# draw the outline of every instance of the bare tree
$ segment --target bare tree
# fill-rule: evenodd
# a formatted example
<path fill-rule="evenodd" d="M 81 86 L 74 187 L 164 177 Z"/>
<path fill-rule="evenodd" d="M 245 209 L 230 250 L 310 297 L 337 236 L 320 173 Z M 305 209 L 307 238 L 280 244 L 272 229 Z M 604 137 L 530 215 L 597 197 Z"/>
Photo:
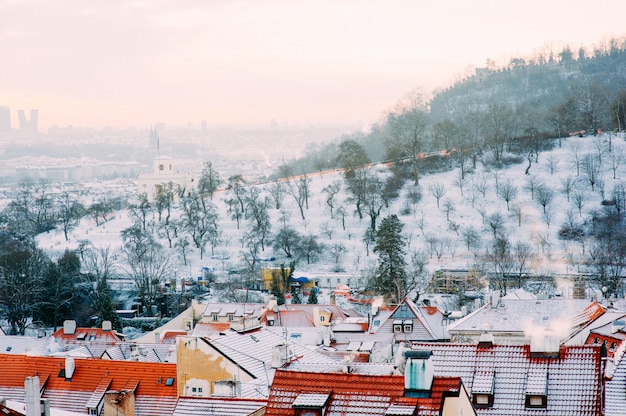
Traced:
<path fill-rule="evenodd" d="M 616 179 L 616 172 L 621 165 L 623 164 L 625 155 L 624 152 L 624 147 L 620 146 L 613 149 L 613 151 L 609 154 L 609 158 L 611 162 L 611 168 L 613 172 L 613 179 Z"/>
<path fill-rule="evenodd" d="M 473 247 L 476 252 L 480 245 L 481 240 L 479 231 L 474 228 L 474 227 L 470 225 L 462 230 L 461 233 L 464 242 L 466 246 L 468 251 L 471 251 Z"/>
<path fill-rule="evenodd" d="M 488 179 L 488 177 L 484 174 L 479 174 L 481 175 L 476 175 L 472 176 L 474 190 L 475 188 L 482 196 L 484 198 L 486 197 L 486 193 L 489 188 Z"/>
<path fill-rule="evenodd" d="M 67 191 L 63 191 L 60 196 L 57 202 L 57 214 L 61 222 L 64 234 L 65 240 L 69 242 L 68 233 L 74 226 L 76 226 L 85 213 L 85 209 L 84 208 L 74 195 Z"/>
<path fill-rule="evenodd" d="M 145 316 L 152 316 L 151 308 L 160 292 L 162 283 L 172 274 L 172 263 L 170 253 L 162 248 L 160 244 L 148 233 L 143 230 L 140 225 L 135 225 L 122 231 L 123 246 L 121 250 L 121 258 L 120 267 L 134 283 L 138 298 L 143 308 Z"/>
<path fill-rule="evenodd" d="M 558 158 L 555 155 L 551 154 L 546 159 L 548 169 L 551 175 L 553 175 L 557 169 L 559 164 Z"/>
<path fill-rule="evenodd" d="M 304 210 L 306 206 L 308 210 L 308 199 L 310 195 L 310 190 L 309 188 L 311 180 L 305 175 L 287 183 L 289 187 L 291 196 L 293 197 L 297 204 L 301 215 L 302 220 L 305 220 Z"/>
<path fill-rule="evenodd" d="M 208 161 L 204 161 L 203 167 L 201 175 L 198 182 L 198 191 L 202 194 L 207 193 L 212 201 L 213 195 L 216 190 L 221 186 L 223 182 L 219 174 L 213 167 L 212 162 Z"/>
<path fill-rule="evenodd" d="M 494 239 L 496 239 L 503 234 L 505 223 L 504 219 L 500 213 L 495 213 L 485 218 L 487 223 L 487 224 L 493 233 Z"/>
<path fill-rule="evenodd" d="M 532 248 L 528 243 L 519 241 L 514 244 L 514 258 L 515 260 L 518 278 L 518 287 L 521 288 L 524 283 L 528 271 L 529 263 L 533 260 L 534 254 Z"/>
<path fill-rule="evenodd" d="M 184 228 L 200 253 L 200 257 L 202 260 L 205 250 L 206 244 L 219 236 L 219 229 L 217 223 L 218 216 L 217 209 L 214 204 L 202 195 L 193 191 L 181 201 L 181 207 L 182 211 L 181 220 Z"/>
<path fill-rule="evenodd" d="M 524 215 L 524 210 L 522 205 L 516 204 L 512 207 L 513 214 L 518 223 L 518 227 L 521 227 L 522 220 Z"/>
<path fill-rule="evenodd" d="M 334 270 L 337 272 L 341 270 L 341 267 L 340 267 L 343 255 L 348 251 L 345 246 L 339 243 L 335 243 L 329 247 L 328 253 L 333 259 L 335 266 Z"/>
<path fill-rule="evenodd" d="M 587 201 L 587 195 L 583 192 L 578 190 L 574 192 L 572 197 L 574 205 L 577 209 L 579 213 L 579 216 L 583 217 L 582 216 L 582 209 L 586 203 Z"/>
<path fill-rule="evenodd" d="M 437 203 L 437 207 L 439 208 L 440 199 L 444 196 L 446 191 L 445 187 L 442 183 L 438 182 L 433 182 L 429 187 L 429 191 L 432 196 L 436 199 Z"/>
<path fill-rule="evenodd" d="M 537 188 L 543 185 L 542 181 L 539 179 L 534 175 L 529 175 L 526 180 L 525 189 L 531 193 L 531 199 L 535 199 L 535 192 Z"/>
<path fill-rule="evenodd" d="M 488 263 L 492 270 L 489 279 L 491 288 L 499 291 L 502 295 L 506 295 L 508 287 L 508 279 L 515 266 L 515 261 L 511 251 L 511 245 L 507 238 L 501 237 L 495 239 L 487 254 Z"/>
<path fill-rule="evenodd" d="M 326 196 L 326 203 L 330 210 L 330 216 L 332 220 L 334 217 L 334 208 L 336 203 L 335 199 L 336 195 L 340 192 L 341 188 L 341 181 L 334 181 L 322 189 L 322 191 Z"/>
<path fill-rule="evenodd" d="M 498 195 L 506 202 L 507 206 L 507 212 L 509 209 L 509 204 L 517 195 L 517 187 L 509 180 L 507 180 L 503 183 L 502 183 L 498 190 Z"/>
<path fill-rule="evenodd" d="M 582 155 L 583 150 L 583 146 L 581 142 L 577 141 L 574 141 L 569 148 L 571 158 L 573 163 L 576 168 L 576 177 L 580 176 L 580 170 L 582 162 L 583 154 Z"/>
<path fill-rule="evenodd" d="M 553 191 L 545 185 L 541 185 L 536 189 L 535 196 L 536 201 L 543 207 L 543 213 L 546 214 L 546 208 L 553 200 L 555 195 Z"/>
<path fill-rule="evenodd" d="M 273 182 L 268 188 L 268 193 L 272 198 L 274 202 L 275 209 L 280 210 L 282 206 L 286 192 L 284 182 L 280 181 Z"/>
<path fill-rule="evenodd" d="M 390 112 L 387 118 L 387 123 L 390 133 L 390 138 L 388 143 L 387 158 L 391 160 L 399 160 L 407 161 L 412 167 L 414 182 L 415 185 L 419 184 L 419 169 L 420 155 L 423 154 L 428 145 L 428 139 L 427 130 L 430 123 L 425 99 L 421 97 L 395 112 Z"/>
<path fill-rule="evenodd" d="M 268 212 L 269 200 L 270 199 L 261 197 L 259 190 L 255 187 L 251 187 L 246 193 L 245 199 L 246 205 L 245 217 L 252 222 L 252 230 L 260 236 L 261 250 L 265 250 L 265 242 L 269 235 L 270 234 L 271 224 Z"/>
<path fill-rule="evenodd" d="M 600 173 L 600 163 L 597 158 L 592 155 L 588 154 L 583 157 L 582 167 L 585 175 L 591 187 L 591 191 L 595 191 L 595 186 L 599 179 Z"/>
<path fill-rule="evenodd" d="M 572 192 L 574 189 L 575 184 L 577 183 L 577 179 L 575 178 L 571 175 L 568 175 L 560 181 L 562 186 L 561 188 L 562 192 L 566 194 L 567 199 L 568 203 L 570 200 L 570 196 Z"/>

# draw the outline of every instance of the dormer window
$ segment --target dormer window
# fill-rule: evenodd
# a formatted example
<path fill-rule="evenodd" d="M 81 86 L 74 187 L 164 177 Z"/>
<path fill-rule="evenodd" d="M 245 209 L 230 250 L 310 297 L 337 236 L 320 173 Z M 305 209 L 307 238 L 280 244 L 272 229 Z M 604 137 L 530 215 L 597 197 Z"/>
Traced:
<path fill-rule="evenodd" d="M 330 396 L 329 394 L 320 393 L 301 393 L 296 398 L 292 404 L 295 416 L 323 416 L 326 411 L 326 406 Z"/>
<path fill-rule="evenodd" d="M 547 395 L 548 375 L 547 368 L 536 368 L 534 369 L 530 369 L 528 373 L 526 387 L 525 406 L 528 408 L 547 408 Z"/>
<path fill-rule="evenodd" d="M 235 315 L 231 314 L 226 315 L 228 316 L 228 319 L 229 321 L 233 321 L 234 317 L 234 316 Z"/>
<path fill-rule="evenodd" d="M 543 395 L 526 395 L 526 404 L 525 402 L 526 407 L 531 408 L 546 408 L 547 406 L 547 396 Z"/>
<path fill-rule="evenodd" d="M 215 313 L 211 316 L 213 317 L 213 321 L 218 321 L 219 319 L 219 317 L 217 313 Z"/>
<path fill-rule="evenodd" d="M 480 372 L 475 374 L 472 389 L 472 400 L 474 407 L 483 408 L 492 407 L 494 400 L 494 393 L 495 373 L 491 371 L 489 372 Z"/>
<path fill-rule="evenodd" d="M 403 329 L 403 322 L 400 320 L 394 320 L 393 323 L 393 333 L 401 333 Z"/>
<path fill-rule="evenodd" d="M 403 322 L 403 332 L 408 333 L 412 333 L 413 323 L 411 320 L 406 320 L 404 321 Z"/>

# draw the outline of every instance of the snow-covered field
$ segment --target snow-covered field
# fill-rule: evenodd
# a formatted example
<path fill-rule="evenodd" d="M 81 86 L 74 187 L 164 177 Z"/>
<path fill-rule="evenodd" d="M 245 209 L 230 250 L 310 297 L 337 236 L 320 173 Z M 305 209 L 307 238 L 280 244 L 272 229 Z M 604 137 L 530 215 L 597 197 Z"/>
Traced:
<path fill-rule="evenodd" d="M 573 137 L 562 140 L 562 146 L 540 154 L 537 162 L 533 161 L 529 174 L 525 174 L 527 161 L 497 170 L 478 164 L 477 168 L 466 176 L 461 190 L 459 167 L 443 173 L 422 176 L 419 185 L 422 197 L 415 205 L 408 201 L 407 194 L 413 186 L 412 180 L 406 183 L 399 198 L 381 212 L 380 218 L 396 213 L 404 225 L 404 235 L 407 239 L 409 252 L 420 250 L 427 258 L 427 267 L 431 272 L 440 269 L 468 269 L 482 262 L 481 258 L 493 240 L 493 232 L 483 219 L 499 213 L 503 220 L 505 233 L 512 243 L 525 242 L 531 244 L 533 256 L 528 272 L 538 274 L 565 275 L 582 270 L 583 248 L 579 242 L 560 240 L 557 233 L 568 217 L 582 223 L 591 211 L 601 209 L 602 199 L 609 199 L 614 186 L 626 180 L 626 145 L 623 135 L 604 134 L 597 136 Z M 286 223 L 304 235 L 315 235 L 325 245 L 341 244 L 347 249 L 338 266 L 348 274 L 363 275 L 376 264 L 377 258 L 370 248 L 368 256 L 362 238 L 370 222 L 367 216 L 360 220 L 354 213 L 354 206 L 348 201 L 349 195 L 340 171 L 310 175 L 311 198 L 303 220 L 293 196 L 286 195 L 282 210 L 270 209 L 273 234 L 279 230 L 285 217 Z M 227 196 L 223 191 L 215 194 L 213 200 L 219 210 L 219 225 L 223 238 L 212 254 L 209 245 L 202 261 L 197 250 L 191 253 L 187 267 L 180 260 L 176 267 L 176 277 L 196 278 L 204 267 L 225 271 L 242 269 L 242 238 L 250 227 L 245 220 L 238 230 L 235 221 L 229 218 L 224 200 Z M 108 246 L 114 250 L 121 247 L 120 232 L 132 223 L 125 211 L 118 211 L 111 220 L 99 226 L 91 219 L 86 218 L 71 233 L 67 242 L 60 230 L 40 235 L 37 243 L 53 256 L 68 248 L 76 248 L 81 240 L 89 240 L 96 246 Z M 342 189 L 335 207 L 343 206 L 347 212 L 345 231 L 337 214 L 333 220 L 322 189 L 335 181 L 342 181 Z M 576 154 L 581 161 L 588 154 L 601 159 L 600 179 L 593 190 L 582 166 L 577 177 Z M 326 249 L 326 254 L 312 265 L 301 259 L 296 266 L 296 274 L 332 271 L 337 267 Z M 543 184 L 554 193 L 545 210 L 531 195 L 528 189 L 529 179 Z M 580 213 L 570 194 L 569 202 L 562 185 L 569 178 L 574 180 L 574 189 L 584 196 Z M 290 261 L 280 252 L 275 252 L 268 243 L 259 258 L 277 258 L 266 264 L 276 266 Z M 471 227 L 480 232 L 480 241 L 468 249 L 463 239 L 463 231 Z M 508 205 L 495 189 L 508 183 L 518 190 Z M 446 191 L 438 203 L 430 190 L 441 183 Z M 388 175 L 383 165 L 377 168 L 381 175 Z M 107 192 L 105 185 L 101 184 L 100 192 Z M 168 242 L 162 241 L 165 250 Z"/>

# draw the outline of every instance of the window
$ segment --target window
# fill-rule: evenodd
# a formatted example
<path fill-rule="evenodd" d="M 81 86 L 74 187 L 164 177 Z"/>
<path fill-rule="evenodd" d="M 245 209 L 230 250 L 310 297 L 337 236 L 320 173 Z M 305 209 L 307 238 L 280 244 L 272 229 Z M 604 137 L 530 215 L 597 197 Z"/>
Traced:
<path fill-rule="evenodd" d="M 198 387 L 198 392 L 201 393 L 203 392 L 203 388 L 202 387 Z"/>
<path fill-rule="evenodd" d="M 163 164 L 159 164 L 159 171 L 163 171 L 164 170 L 164 166 Z"/>
<path fill-rule="evenodd" d="M 174 378 L 170 378 L 172 377 L 168 378 L 167 379 L 165 385 L 168 386 L 172 386 L 174 383 Z"/>
<path fill-rule="evenodd" d="M 98 415 L 97 409 L 95 408 L 89 408 L 89 414 L 92 415 Z"/>
<path fill-rule="evenodd" d="M 232 314 L 228 314 L 228 319 L 229 321 L 233 321 L 234 317 L 234 315 Z"/>
<path fill-rule="evenodd" d="M 413 324 L 412 321 L 410 321 L 406 320 L 408 321 L 403 321 L 403 332 L 408 333 L 412 333 L 412 328 Z"/>
<path fill-rule="evenodd" d="M 493 406 L 493 403 L 494 399 L 493 394 L 487 393 L 481 393 L 479 394 L 474 394 L 473 397 L 473 405 L 478 408 L 484 408 Z"/>
<path fill-rule="evenodd" d="M 546 408 L 547 406 L 547 396 L 545 395 L 534 394 L 534 395 L 527 394 L 526 397 L 526 407 L 533 408 Z"/>
<path fill-rule="evenodd" d="M 489 395 L 487 394 L 478 394 L 480 395 L 476 395 L 476 399 L 475 400 L 476 404 L 483 405 L 487 405 L 489 402 Z"/>
<path fill-rule="evenodd" d="M 192 392 L 195 393 L 197 392 L 197 388 L 196 387 L 192 387 Z"/>
<path fill-rule="evenodd" d="M 213 321 L 218 321 L 218 314 L 216 313 L 214 314 L 213 315 Z"/>
<path fill-rule="evenodd" d="M 398 320 L 394 320 L 393 323 L 393 333 L 401 333 L 403 329 L 403 325 L 402 321 Z"/>

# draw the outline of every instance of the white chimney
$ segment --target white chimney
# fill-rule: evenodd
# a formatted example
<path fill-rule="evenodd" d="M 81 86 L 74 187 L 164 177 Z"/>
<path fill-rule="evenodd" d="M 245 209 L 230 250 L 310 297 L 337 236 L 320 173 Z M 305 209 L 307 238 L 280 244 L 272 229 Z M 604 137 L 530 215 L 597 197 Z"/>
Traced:
<path fill-rule="evenodd" d="M 65 360 L 65 378 L 67 379 L 71 379 L 75 370 L 75 362 L 73 357 L 66 357 Z"/>
<path fill-rule="evenodd" d="M 160 332 L 156 332 L 154 333 L 155 339 L 155 343 L 159 344 L 160 342 L 161 344 L 161 336 Z"/>
<path fill-rule="evenodd" d="M 72 320 L 65 320 L 63 324 L 63 334 L 67 335 L 71 335 L 75 334 L 77 326 L 76 321 Z"/>
<path fill-rule="evenodd" d="M 272 352 L 271 367 L 274 368 L 279 368 L 284 366 L 288 362 L 289 358 L 289 347 L 285 344 L 276 345 L 272 348 Z"/>
<path fill-rule="evenodd" d="M 111 331 L 112 329 L 112 322 L 108 320 L 106 320 L 102 322 L 102 330 L 105 331 Z"/>
<path fill-rule="evenodd" d="M 31 377 L 27 377 L 24 384 L 25 390 L 25 400 L 26 416 L 41 416 L 41 407 L 40 403 L 41 399 L 40 394 L 40 382 L 38 376 L 33 376 Z"/>

